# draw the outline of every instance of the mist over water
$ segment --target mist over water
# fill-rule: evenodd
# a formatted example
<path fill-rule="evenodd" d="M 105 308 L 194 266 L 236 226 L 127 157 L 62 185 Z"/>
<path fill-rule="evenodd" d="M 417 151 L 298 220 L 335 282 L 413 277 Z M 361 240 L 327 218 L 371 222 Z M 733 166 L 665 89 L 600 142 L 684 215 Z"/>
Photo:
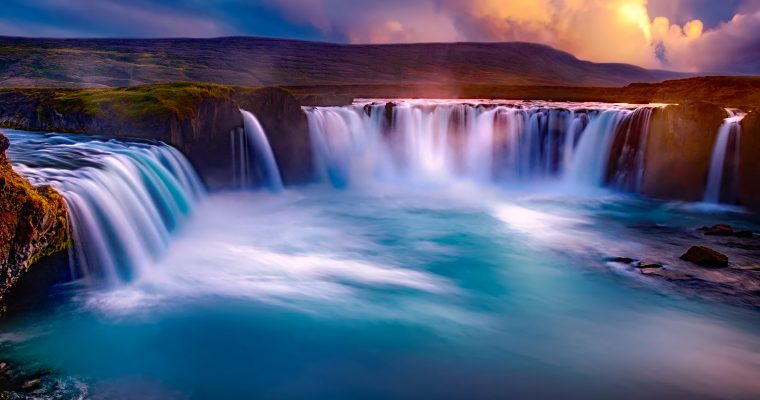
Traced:
<path fill-rule="evenodd" d="M 754 398 L 760 393 L 760 327 L 756 310 L 709 302 L 677 291 L 671 285 L 608 262 L 609 257 L 640 253 L 669 260 L 662 245 L 670 233 L 638 229 L 639 222 L 684 229 L 721 222 L 754 229 L 742 214 L 703 211 L 688 205 L 656 202 L 612 189 L 631 189 L 639 177 L 638 124 L 624 125 L 643 112 L 626 106 L 482 107 L 455 105 L 434 108 L 412 102 L 397 105 L 390 124 L 382 106 L 369 103 L 354 107 L 307 110 L 321 181 L 313 185 L 272 192 L 239 191 L 192 195 L 190 216 L 177 225 L 163 251 L 129 280 L 109 287 L 68 284 L 57 287 L 62 303 L 17 318 L 0 327 L 0 351 L 13 359 L 54 369 L 62 380 L 81 382 L 93 397 L 222 398 L 399 398 L 614 397 Z M 41 157 L 60 169 L 109 168 L 97 154 L 143 152 L 113 141 L 105 152 L 102 142 L 76 141 L 79 157 Z M 632 132 L 625 140 L 629 151 L 611 174 L 603 153 L 614 147 L 615 132 Z M 13 159 L 18 170 L 30 177 L 43 168 L 43 161 Z M 13 144 L 31 140 L 70 141 L 66 135 L 45 136 L 18 133 Z M 153 155 L 169 150 L 159 144 L 135 144 Z"/>

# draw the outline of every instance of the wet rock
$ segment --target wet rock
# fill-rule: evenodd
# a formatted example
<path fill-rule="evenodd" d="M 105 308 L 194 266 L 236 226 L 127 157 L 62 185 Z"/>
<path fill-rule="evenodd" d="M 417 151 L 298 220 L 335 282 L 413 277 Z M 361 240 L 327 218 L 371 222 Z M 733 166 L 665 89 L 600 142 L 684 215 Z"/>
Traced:
<path fill-rule="evenodd" d="M 729 236 L 743 238 L 750 238 L 754 237 L 754 232 L 746 230 L 740 231 L 735 231 L 730 225 L 726 224 L 717 224 L 710 227 L 705 226 L 698 229 L 700 231 L 705 235 L 712 236 Z"/>
<path fill-rule="evenodd" d="M 760 152 L 760 109 L 753 109 L 744 118 L 741 123 L 742 129 L 739 166 L 738 193 L 739 203 L 748 208 L 757 212 L 760 211 L 760 186 L 757 181 L 760 171 L 760 158 L 757 157 Z"/>
<path fill-rule="evenodd" d="M 735 237 L 744 238 L 754 238 L 754 232 L 745 230 L 743 231 L 735 231 L 734 235 Z"/>
<path fill-rule="evenodd" d="M 658 269 L 663 268 L 663 265 L 658 263 L 646 263 L 640 262 L 636 267 L 639 269 L 643 270 L 650 269 Z"/>
<path fill-rule="evenodd" d="M 66 209 L 63 199 L 55 190 L 48 186 L 34 187 L 13 170 L 4 152 L 0 152 L 0 175 L 4 183 L 0 196 L 0 300 L 4 301 L 5 296 L 34 263 L 44 258 L 66 249 L 70 246 Z M 7 138 L 0 133 L 0 147 L 7 145 Z M 6 311 L 6 304 L 2 303 L 2 312 Z"/>
<path fill-rule="evenodd" d="M 709 170 L 712 151 L 719 128 L 727 114 L 722 107 L 706 103 L 684 103 L 656 109 L 651 116 L 649 135 L 647 139 L 644 178 L 641 190 L 645 194 L 653 197 L 692 201 L 696 201 L 702 198 Z"/>
<path fill-rule="evenodd" d="M 32 379 L 25 381 L 22 385 L 22 389 L 29 391 L 33 391 L 40 388 L 40 387 L 42 383 L 40 379 Z"/>
<path fill-rule="evenodd" d="M 680 258 L 683 260 L 691 262 L 709 268 L 723 268 L 728 267 L 729 263 L 726 255 L 707 247 L 701 246 L 692 246 Z"/>
<path fill-rule="evenodd" d="M 688 274 L 663 268 L 649 268 L 645 269 L 638 269 L 642 275 L 657 277 L 672 281 L 684 281 L 692 279 L 692 276 Z"/>
<path fill-rule="evenodd" d="M 634 259 L 626 257 L 613 257 L 608 259 L 609 262 L 613 262 L 625 264 L 631 264 L 637 260 L 634 260 Z"/>
<path fill-rule="evenodd" d="M 733 236 L 734 232 L 733 228 L 729 225 L 725 224 L 717 224 L 710 227 L 703 227 L 698 230 L 702 231 L 705 235 L 718 236 Z"/>
<path fill-rule="evenodd" d="M 289 91 L 271 86 L 250 91 L 240 91 L 233 96 L 241 108 L 254 114 L 264 129 L 271 148 L 276 160 L 283 182 L 287 185 L 298 185 L 310 182 L 314 176 L 312 148 L 307 117 L 297 99 Z M 228 150 L 222 154 L 230 154 Z"/>

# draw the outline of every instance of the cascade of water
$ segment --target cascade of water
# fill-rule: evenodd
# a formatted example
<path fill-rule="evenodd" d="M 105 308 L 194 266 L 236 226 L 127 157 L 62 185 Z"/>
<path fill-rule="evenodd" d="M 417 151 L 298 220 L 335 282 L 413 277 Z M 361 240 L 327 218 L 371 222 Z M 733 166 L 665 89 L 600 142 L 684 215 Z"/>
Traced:
<path fill-rule="evenodd" d="M 282 190 L 283 185 L 277 163 L 264 130 L 255 116 L 251 113 L 242 109 L 240 110 L 244 123 L 244 135 L 238 135 L 238 150 L 233 149 L 233 160 L 238 153 L 239 157 L 237 163 L 239 168 L 240 186 L 245 188 L 250 187 L 252 177 L 251 172 L 251 161 L 255 162 L 255 166 L 259 171 L 264 185 L 272 191 L 277 191 Z M 249 150 L 253 150 L 255 157 L 251 160 Z"/>
<path fill-rule="evenodd" d="M 725 118 L 719 129 L 715 144 L 712 152 L 709 172 L 704 197 L 704 202 L 715 203 L 735 203 L 737 199 L 736 190 L 736 180 L 738 176 L 741 129 L 740 122 L 745 114 L 739 113 L 735 110 L 727 109 L 729 117 Z"/>
<path fill-rule="evenodd" d="M 582 135 L 577 145 L 571 166 L 567 176 L 571 182 L 599 186 L 603 182 L 614 134 L 623 120 L 632 111 L 626 110 L 609 109 L 601 111 L 597 117 L 592 118 Z"/>
<path fill-rule="evenodd" d="M 610 185 L 619 189 L 634 192 L 640 191 L 643 182 L 649 127 L 653 108 L 640 108 L 624 118 L 615 135 L 609 159 L 610 167 L 607 171 L 607 181 Z"/>
<path fill-rule="evenodd" d="M 7 135 L 13 144 L 8 152 L 16 170 L 34 184 L 51 184 L 62 194 L 67 205 L 74 244 L 73 257 L 77 276 L 114 284 L 131 280 L 140 275 L 163 251 L 169 243 L 171 235 L 192 210 L 195 203 L 203 196 L 204 188 L 188 161 L 175 149 L 166 145 L 131 142 L 106 141 L 84 136 L 45 135 L 8 130 Z"/>
<path fill-rule="evenodd" d="M 608 164 L 607 158 L 616 132 L 623 121 L 636 116 L 636 129 L 646 130 L 651 108 L 644 107 L 633 113 L 633 107 L 539 103 L 514 103 L 474 104 L 450 101 L 396 101 L 392 105 L 380 102 L 358 103 L 352 106 L 304 108 L 308 117 L 317 170 L 336 187 L 375 180 L 404 179 L 433 181 L 466 180 L 480 183 L 503 182 L 565 178 L 574 183 L 598 185 L 603 183 Z M 643 169 L 643 152 L 635 151 L 636 170 Z"/>

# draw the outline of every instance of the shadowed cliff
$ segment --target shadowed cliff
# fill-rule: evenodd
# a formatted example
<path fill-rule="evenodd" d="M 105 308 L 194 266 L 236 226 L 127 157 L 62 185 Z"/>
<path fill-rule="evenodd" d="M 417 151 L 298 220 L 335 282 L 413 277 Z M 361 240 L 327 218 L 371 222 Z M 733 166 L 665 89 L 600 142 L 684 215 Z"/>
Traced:
<path fill-rule="evenodd" d="M 192 162 L 207 186 L 212 189 L 229 188 L 232 180 L 231 140 L 230 131 L 243 126 L 240 108 L 253 112 L 260 120 L 266 132 L 286 184 L 302 184 L 311 180 L 312 168 L 307 121 L 298 101 L 286 90 L 274 88 L 236 88 L 212 84 L 174 83 L 111 89 L 24 89 L 0 90 L 0 127 L 40 131 L 75 132 L 114 137 L 127 137 L 162 141 L 176 147 Z"/>
<path fill-rule="evenodd" d="M 70 245 L 67 229 L 67 221 L 66 208 L 62 197 L 49 186 L 33 187 L 13 170 L 4 152 L 10 144 L 4 135 L 0 134 L 0 301 L 33 263 L 57 252 L 67 249 Z"/>

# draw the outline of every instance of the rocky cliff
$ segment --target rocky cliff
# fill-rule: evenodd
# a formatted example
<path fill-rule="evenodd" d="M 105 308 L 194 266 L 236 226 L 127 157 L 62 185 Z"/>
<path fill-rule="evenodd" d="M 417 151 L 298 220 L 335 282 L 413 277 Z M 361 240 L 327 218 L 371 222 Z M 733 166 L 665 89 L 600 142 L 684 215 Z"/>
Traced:
<path fill-rule="evenodd" d="M 301 108 L 300 102 L 287 91 L 279 88 L 264 88 L 251 91 L 243 90 L 234 95 L 240 107 L 253 113 L 257 118 L 266 132 L 271 147 L 277 161 L 284 184 L 302 184 L 311 181 L 313 173 L 312 154 L 308 123 L 306 115 Z"/>
<path fill-rule="evenodd" d="M 655 110 L 651 118 L 649 134 L 647 141 L 644 181 L 642 187 L 643 194 L 654 197 L 690 201 L 702 200 L 708 174 L 712 149 L 720 126 L 727 114 L 723 108 L 707 103 L 687 103 L 679 105 L 671 105 Z"/>
<path fill-rule="evenodd" d="M 14 172 L 5 155 L 5 151 L 9 145 L 8 139 L 0 133 L 0 301 L 10 289 L 29 268 L 32 264 L 45 257 L 67 249 L 70 245 L 65 204 L 61 196 L 49 186 L 32 187 L 28 182 Z"/>
<path fill-rule="evenodd" d="M 760 211 L 760 109 L 756 109 L 750 111 L 741 122 L 740 157 L 738 195 L 740 204 L 753 210 Z"/>
<path fill-rule="evenodd" d="M 243 126 L 239 109 L 244 108 L 256 114 L 265 129 L 286 184 L 298 184 L 308 182 L 312 171 L 307 121 L 298 101 L 287 91 L 275 88 L 250 89 L 234 88 L 211 84 L 175 83 L 112 89 L 20 89 L 0 91 L 0 126 L 28 130 L 54 130 L 60 132 L 85 132 L 96 135 L 150 139 L 163 141 L 177 148 L 187 156 L 209 188 L 216 189 L 230 187 L 232 173 L 230 131 Z"/>

